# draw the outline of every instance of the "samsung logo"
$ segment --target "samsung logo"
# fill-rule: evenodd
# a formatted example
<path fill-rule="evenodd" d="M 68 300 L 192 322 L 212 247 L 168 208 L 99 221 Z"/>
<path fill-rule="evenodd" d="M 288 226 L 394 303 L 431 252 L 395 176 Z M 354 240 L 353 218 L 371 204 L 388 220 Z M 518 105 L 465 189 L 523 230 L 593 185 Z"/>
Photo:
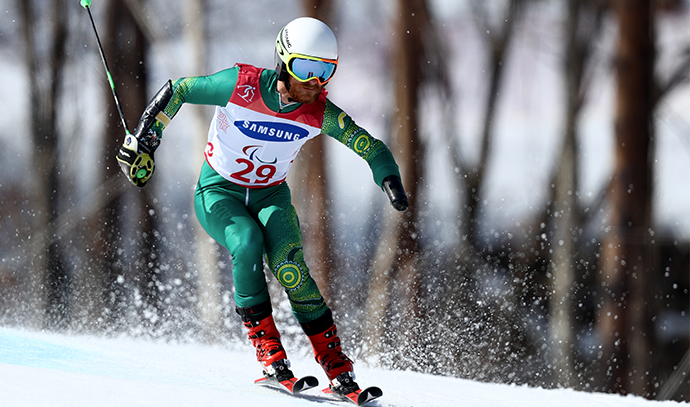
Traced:
<path fill-rule="evenodd" d="M 308 130 L 288 123 L 263 122 L 245 121 L 235 121 L 234 124 L 242 133 L 251 138 L 259 140 L 268 141 L 289 142 L 299 140 L 308 136 L 309 134 Z"/>

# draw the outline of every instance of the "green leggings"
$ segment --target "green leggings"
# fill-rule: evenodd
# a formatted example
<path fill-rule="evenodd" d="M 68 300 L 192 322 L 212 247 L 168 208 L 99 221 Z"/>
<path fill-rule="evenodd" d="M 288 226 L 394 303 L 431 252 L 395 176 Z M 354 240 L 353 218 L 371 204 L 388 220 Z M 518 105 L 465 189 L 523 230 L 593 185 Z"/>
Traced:
<path fill-rule="evenodd" d="M 301 323 L 310 322 L 322 316 L 328 308 L 304 261 L 300 228 L 287 183 L 265 188 L 246 188 L 227 181 L 204 161 L 195 195 L 195 211 L 200 224 L 212 238 L 228 249 L 232 257 L 235 292 L 234 297 L 236 306 L 241 308 L 257 306 L 270 300 L 263 268 L 263 254 L 271 271 L 285 290 L 297 321 Z"/>

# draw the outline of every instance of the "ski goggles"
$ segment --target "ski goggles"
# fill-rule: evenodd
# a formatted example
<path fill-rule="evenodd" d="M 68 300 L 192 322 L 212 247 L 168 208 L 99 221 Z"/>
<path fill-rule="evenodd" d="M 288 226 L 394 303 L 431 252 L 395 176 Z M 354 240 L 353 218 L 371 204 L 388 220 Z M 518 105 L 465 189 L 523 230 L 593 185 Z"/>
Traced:
<path fill-rule="evenodd" d="M 291 54 L 288 59 L 286 66 L 289 73 L 294 77 L 301 82 L 307 82 L 311 80 L 316 79 L 320 85 L 324 85 L 331 80 L 336 70 L 338 61 L 297 54 Z"/>

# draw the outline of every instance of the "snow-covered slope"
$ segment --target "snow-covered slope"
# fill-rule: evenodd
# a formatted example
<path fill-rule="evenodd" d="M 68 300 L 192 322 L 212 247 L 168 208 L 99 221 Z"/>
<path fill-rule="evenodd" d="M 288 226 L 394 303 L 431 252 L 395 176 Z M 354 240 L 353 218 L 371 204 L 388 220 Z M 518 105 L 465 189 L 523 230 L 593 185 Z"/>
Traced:
<path fill-rule="evenodd" d="M 0 328 L 0 405 L 5 407 L 68 406 L 128 407 L 137 406 L 155 407 L 192 406 L 277 406 L 286 407 L 327 405 L 331 403 L 347 405 L 341 402 L 333 402 L 314 388 L 303 398 L 295 398 L 252 384 L 259 375 L 260 369 L 250 348 L 244 344 L 233 346 L 211 346 L 199 344 L 173 344 L 125 338 L 109 339 L 79 336 L 65 336 Z M 459 379 L 433 376 L 410 372 L 388 371 L 357 365 L 358 381 L 364 385 L 379 385 L 384 391 L 383 399 L 370 403 L 371 407 L 451 407 L 553 406 L 566 407 L 601 406 L 613 407 L 626 406 L 667 406 L 681 404 L 673 402 L 654 402 L 634 397 L 584 393 L 567 390 L 548 390 L 514 386 L 480 383 Z M 323 384 L 326 378 L 315 363 L 308 358 L 292 360 L 293 370 L 299 374 L 315 374 Z"/>

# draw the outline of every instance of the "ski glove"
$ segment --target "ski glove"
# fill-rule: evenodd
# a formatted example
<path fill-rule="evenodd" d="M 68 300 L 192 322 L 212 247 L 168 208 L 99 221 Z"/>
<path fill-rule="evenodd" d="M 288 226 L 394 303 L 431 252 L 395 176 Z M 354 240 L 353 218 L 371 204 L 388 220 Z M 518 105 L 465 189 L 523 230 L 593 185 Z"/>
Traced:
<path fill-rule="evenodd" d="M 383 179 L 382 187 L 389 199 L 393 207 L 397 210 L 402 212 L 406 210 L 409 206 L 408 200 L 401 181 L 399 177 L 394 175 L 391 175 Z"/>
<path fill-rule="evenodd" d="M 160 141 L 152 131 L 148 134 L 140 139 L 131 134 L 126 135 L 124 142 L 117 154 L 117 160 L 122 170 L 130 182 L 139 187 L 144 187 L 153 174 L 155 167 L 153 152 Z"/>
<path fill-rule="evenodd" d="M 163 129 L 167 126 L 171 119 L 164 111 L 173 94 L 172 83 L 169 79 L 152 99 L 145 110 L 133 135 L 127 134 L 123 144 L 118 151 L 117 158 L 121 168 L 130 181 L 138 187 L 144 187 L 153 174 L 155 167 L 153 154 L 160 144 Z"/>

